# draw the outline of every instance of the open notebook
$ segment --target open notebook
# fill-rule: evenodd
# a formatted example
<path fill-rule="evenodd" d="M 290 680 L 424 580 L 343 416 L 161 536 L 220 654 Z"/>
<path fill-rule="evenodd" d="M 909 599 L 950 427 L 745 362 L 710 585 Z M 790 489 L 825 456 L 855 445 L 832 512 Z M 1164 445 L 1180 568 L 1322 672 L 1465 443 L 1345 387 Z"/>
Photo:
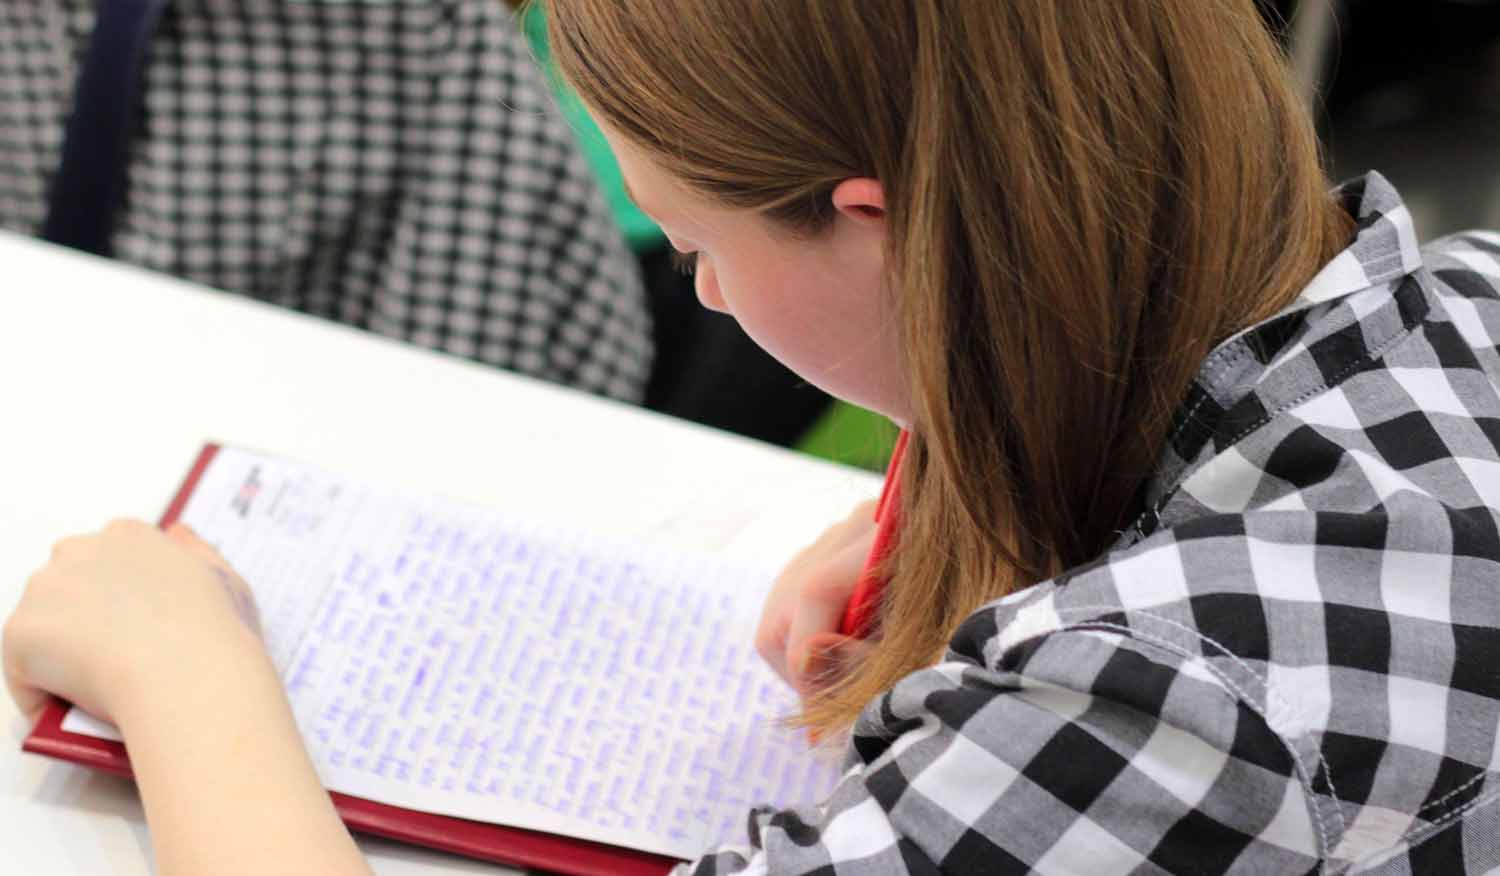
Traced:
<path fill-rule="evenodd" d="M 750 638 L 774 570 L 545 525 L 520 513 L 504 513 L 391 489 L 272 456 L 208 445 L 161 523 L 180 518 L 217 547 L 253 587 L 266 639 L 320 776 L 351 828 L 493 860 L 575 874 L 658 873 L 714 844 L 742 839 L 749 807 L 815 804 L 833 787 L 837 770 L 776 721 L 794 708 L 792 695 L 755 655 Z M 57 703 L 26 741 L 26 749 L 128 775 L 128 761 L 113 728 Z"/>

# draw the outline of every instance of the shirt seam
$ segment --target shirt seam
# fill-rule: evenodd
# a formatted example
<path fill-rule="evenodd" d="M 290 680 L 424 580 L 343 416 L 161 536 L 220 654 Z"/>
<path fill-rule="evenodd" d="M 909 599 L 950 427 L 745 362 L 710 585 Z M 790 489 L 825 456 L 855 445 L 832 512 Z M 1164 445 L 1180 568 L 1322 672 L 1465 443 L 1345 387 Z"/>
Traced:
<path fill-rule="evenodd" d="M 1177 643 L 1139 629 L 1102 620 L 1069 623 L 1054 632 L 1094 629 L 1109 630 L 1160 648 L 1190 663 L 1198 665 L 1219 681 L 1230 698 L 1242 703 L 1256 715 L 1283 746 L 1293 762 L 1299 785 L 1304 795 L 1304 803 L 1316 827 L 1320 872 L 1326 872 L 1332 847 L 1318 795 L 1313 789 L 1307 765 L 1288 738 L 1272 727 L 1264 709 L 1252 699 L 1242 686 L 1221 669 Z M 1238 656 L 1210 637 L 1155 613 L 1143 610 L 1123 610 L 1127 616 L 1139 615 L 1155 619 L 1185 632 L 1208 644 L 1231 659 L 1260 684 L 1268 699 L 1272 696 L 1268 684 Z M 1327 781 L 1329 792 L 1339 824 L 1340 835 L 1346 831 L 1347 827 L 1326 761 L 1318 749 L 1318 758 Z M 1057 613 L 1105 610 L 1121 613 L 1121 606 L 1099 606 L 1060 607 Z M 1161 721 L 1160 714 L 1151 717 Z"/>
<path fill-rule="evenodd" d="M 1394 843 L 1372 852 L 1348 865 L 1345 871 L 1364 866 L 1368 862 L 1377 860 L 1404 844 L 1410 849 L 1424 842 L 1470 812 L 1491 804 L 1500 798 L 1500 788 L 1474 799 L 1443 814 L 1440 818 L 1427 822 L 1424 826 L 1408 831 Z M 1488 775 L 1487 771 L 1479 774 L 1478 779 Z"/>

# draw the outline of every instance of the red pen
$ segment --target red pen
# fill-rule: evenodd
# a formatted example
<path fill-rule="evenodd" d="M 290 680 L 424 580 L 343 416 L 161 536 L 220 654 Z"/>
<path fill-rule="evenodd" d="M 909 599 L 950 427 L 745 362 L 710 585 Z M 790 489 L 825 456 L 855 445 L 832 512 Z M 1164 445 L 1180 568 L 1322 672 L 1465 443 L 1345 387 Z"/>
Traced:
<path fill-rule="evenodd" d="M 839 629 L 840 634 L 861 638 L 867 637 L 872 627 L 886 582 L 878 572 L 878 567 L 890 551 L 898 530 L 900 465 L 908 438 L 908 431 L 902 430 L 897 439 L 889 462 L 882 491 L 875 508 L 876 537 L 847 605 Z"/>

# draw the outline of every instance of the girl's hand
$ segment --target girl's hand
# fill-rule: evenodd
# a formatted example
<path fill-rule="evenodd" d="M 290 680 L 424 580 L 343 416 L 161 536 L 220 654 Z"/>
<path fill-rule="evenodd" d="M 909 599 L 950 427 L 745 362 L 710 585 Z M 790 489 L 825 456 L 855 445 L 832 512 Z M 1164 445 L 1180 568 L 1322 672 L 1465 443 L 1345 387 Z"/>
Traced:
<path fill-rule="evenodd" d="M 848 601 L 874 541 L 877 529 L 874 518 L 875 500 L 860 503 L 845 520 L 829 528 L 814 543 L 796 555 L 779 576 L 766 602 L 756 637 L 756 648 L 773 669 L 804 697 L 814 692 L 835 668 L 857 659 L 872 646 L 867 643 L 838 633 L 839 627 Z"/>
<path fill-rule="evenodd" d="M 4 669 L 7 684 L 21 711 L 34 719 L 53 693 L 118 726 L 126 739 L 149 825 L 157 870 L 164 876 L 211 873 L 233 876 L 288 873 L 370 876 L 370 870 L 340 820 L 306 752 L 277 673 L 260 640 L 252 595 L 215 550 L 180 525 L 164 533 L 144 523 L 122 520 L 96 534 L 60 541 L 49 563 L 34 575 L 4 631 Z"/>
<path fill-rule="evenodd" d="M 217 552 L 180 523 L 165 532 L 139 521 L 117 521 L 95 534 L 64 539 L 55 546 L 49 563 L 31 577 L 15 612 L 5 625 L 3 643 L 4 675 L 10 694 L 23 714 L 35 721 L 53 693 L 99 717 L 117 723 L 126 704 L 157 699 L 184 674 L 215 663 L 201 658 L 227 648 L 262 649 L 253 595 Z"/>

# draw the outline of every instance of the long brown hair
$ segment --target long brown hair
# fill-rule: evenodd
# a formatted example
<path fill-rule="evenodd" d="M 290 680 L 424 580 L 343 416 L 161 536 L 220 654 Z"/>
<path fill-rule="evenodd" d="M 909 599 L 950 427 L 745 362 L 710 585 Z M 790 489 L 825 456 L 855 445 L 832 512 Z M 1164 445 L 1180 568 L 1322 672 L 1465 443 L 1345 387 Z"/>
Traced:
<path fill-rule="evenodd" d="M 799 234 L 816 235 L 832 214 L 830 191 L 846 177 L 873 177 L 883 184 L 887 206 L 888 260 L 913 408 L 912 434 L 903 471 L 903 521 L 872 655 L 808 703 L 802 720 L 824 732 L 846 727 L 864 704 L 910 671 L 939 659 L 957 623 L 985 602 L 1096 557 L 1124 530 L 1163 448 L 1174 411 L 1203 359 L 1218 341 L 1282 308 L 1346 242 L 1351 226 L 1330 195 L 1314 132 L 1277 48 L 1250 0 L 548 0 L 554 58 L 588 106 L 692 187 L 724 204 L 759 211 Z"/>

